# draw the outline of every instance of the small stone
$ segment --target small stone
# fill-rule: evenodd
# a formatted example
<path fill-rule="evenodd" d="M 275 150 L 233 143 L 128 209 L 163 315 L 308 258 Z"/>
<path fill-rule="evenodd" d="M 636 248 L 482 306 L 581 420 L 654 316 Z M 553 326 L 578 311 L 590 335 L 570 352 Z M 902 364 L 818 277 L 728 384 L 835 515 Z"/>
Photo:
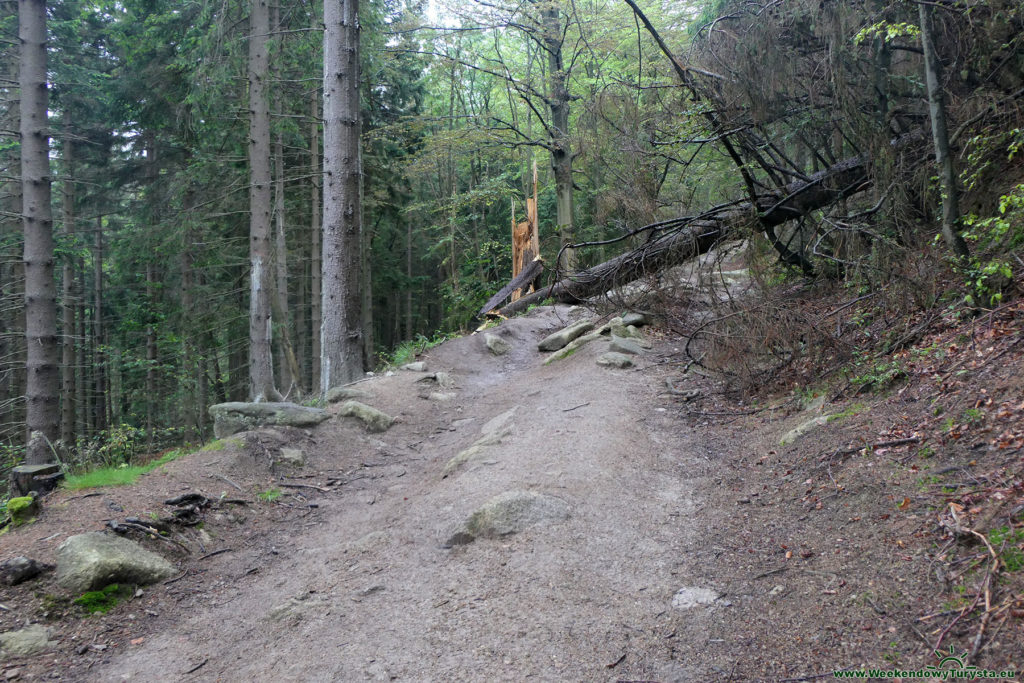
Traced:
<path fill-rule="evenodd" d="M 52 567 L 41 564 L 32 559 L 21 556 L 6 560 L 0 567 L 0 579 L 6 584 L 11 586 L 16 585 L 33 578 Z"/>
<path fill-rule="evenodd" d="M 306 455 L 301 449 L 289 448 L 282 448 L 277 459 L 278 463 L 290 466 L 301 467 L 306 464 Z"/>
<path fill-rule="evenodd" d="M 675 594 L 672 601 L 672 606 L 677 609 L 689 609 L 701 605 L 709 605 L 715 602 L 719 598 L 719 594 L 715 591 L 711 589 L 699 587 L 684 587 Z"/>
<path fill-rule="evenodd" d="M 448 392 L 431 392 L 428 396 L 428 400 L 439 402 L 450 402 L 456 398 L 456 394 Z"/>
<path fill-rule="evenodd" d="M 602 366 L 623 369 L 633 366 L 633 362 L 631 358 L 623 353 L 615 352 L 607 352 L 598 357 L 597 364 Z"/>
<path fill-rule="evenodd" d="M 566 502 L 556 497 L 529 491 L 508 491 L 492 498 L 469 517 L 462 527 L 450 536 L 446 545 L 450 546 L 471 544 L 476 538 L 500 538 L 521 532 L 530 527 L 541 525 L 550 525 L 565 521 L 570 515 L 570 507 Z"/>
<path fill-rule="evenodd" d="M 421 361 L 414 362 L 403 365 L 400 369 L 403 370 L 415 372 L 424 372 L 427 370 L 427 366 L 425 362 Z"/>
<path fill-rule="evenodd" d="M 387 431 L 394 422 L 394 418 L 379 410 L 368 405 L 350 399 L 342 404 L 338 414 L 342 416 L 350 416 L 355 417 L 362 421 L 369 432 L 382 432 Z"/>
<path fill-rule="evenodd" d="M 0 645 L 5 656 L 29 656 L 38 654 L 54 646 L 55 642 L 49 640 L 50 630 L 42 625 L 35 624 L 19 630 L 11 631 L 0 634 Z"/>
<path fill-rule="evenodd" d="M 613 335 L 611 338 L 611 342 L 609 347 L 610 351 L 627 354 L 637 355 L 643 353 L 644 349 L 632 339 L 624 338 Z"/>
<path fill-rule="evenodd" d="M 768 593 L 769 596 L 777 596 L 785 591 L 785 587 L 782 585 L 775 585 Z"/>
<path fill-rule="evenodd" d="M 512 346 L 509 342 L 500 336 L 493 334 L 485 333 L 484 337 L 486 345 L 489 350 L 493 355 L 498 356 L 504 355 L 510 351 Z"/>

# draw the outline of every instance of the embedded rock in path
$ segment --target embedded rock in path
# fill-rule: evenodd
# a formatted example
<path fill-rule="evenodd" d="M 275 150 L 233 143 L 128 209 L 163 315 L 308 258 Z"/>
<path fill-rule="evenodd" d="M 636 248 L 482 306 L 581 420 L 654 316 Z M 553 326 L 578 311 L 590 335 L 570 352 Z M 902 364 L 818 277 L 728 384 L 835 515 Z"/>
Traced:
<path fill-rule="evenodd" d="M 338 414 L 344 416 L 356 417 L 363 422 L 368 432 L 382 432 L 387 431 L 394 422 L 394 418 L 371 406 L 353 400 L 349 400 L 342 404 Z"/>
<path fill-rule="evenodd" d="M 21 556 L 8 559 L 0 565 L 0 581 L 7 585 L 13 586 L 33 578 L 47 570 L 52 569 L 52 566 L 39 563 L 33 559 Z"/>
<path fill-rule="evenodd" d="M 597 360 L 597 364 L 602 366 L 623 369 L 633 366 L 633 362 L 630 357 L 622 353 L 611 351 L 600 355 Z"/>
<path fill-rule="evenodd" d="M 19 630 L 10 631 L 0 634 L 0 646 L 5 657 L 20 656 L 29 656 L 41 653 L 58 643 L 49 640 L 50 630 L 42 625 L 36 624 Z"/>
<path fill-rule="evenodd" d="M 305 454 L 301 449 L 291 448 L 282 448 L 276 460 L 277 463 L 295 467 L 303 467 L 306 463 L 306 458 Z"/>
<path fill-rule="evenodd" d="M 347 400 L 367 398 L 370 396 L 367 392 L 349 387 L 341 386 L 343 387 L 334 387 L 327 392 L 325 397 L 328 403 L 335 403 Z"/>
<path fill-rule="evenodd" d="M 707 588 L 697 587 L 684 587 L 675 594 L 672 601 L 672 606 L 677 609 L 690 609 L 697 606 L 713 604 L 721 596 L 715 591 Z"/>
<path fill-rule="evenodd" d="M 432 382 L 436 383 L 439 388 L 444 389 L 449 389 L 455 386 L 455 380 L 448 372 L 439 371 L 416 380 L 419 383 L 427 383 Z"/>
<path fill-rule="evenodd" d="M 417 361 L 403 365 L 400 369 L 403 370 L 417 372 L 425 372 L 427 369 L 426 363 L 422 361 Z"/>
<path fill-rule="evenodd" d="M 548 336 L 538 343 L 538 350 L 543 352 L 556 351 L 563 348 L 571 342 L 594 329 L 594 321 L 587 319 L 578 322 Z"/>
<path fill-rule="evenodd" d="M 564 501 L 555 497 L 530 491 L 514 490 L 497 495 L 482 506 L 467 519 L 463 526 L 448 539 L 447 546 L 470 544 L 478 538 L 500 538 L 521 532 L 533 526 L 557 524 L 566 520 L 570 517 L 570 506 Z"/>
<path fill-rule="evenodd" d="M 635 341 L 631 339 L 619 337 L 612 334 L 611 341 L 609 348 L 611 352 L 616 352 L 626 354 L 638 355 L 643 353 L 644 349 Z"/>
<path fill-rule="evenodd" d="M 325 410 L 303 406 L 288 402 L 231 402 L 210 406 L 210 413 L 214 419 L 214 433 L 216 438 L 223 438 L 242 431 L 248 431 L 261 426 L 270 425 L 300 427 L 309 427 L 314 426 L 327 419 L 329 415 Z"/>
<path fill-rule="evenodd" d="M 485 333 L 484 337 L 486 346 L 491 353 L 496 356 L 500 356 L 505 354 L 512 349 L 512 345 L 502 337 L 495 334 Z"/>
<path fill-rule="evenodd" d="M 544 365 L 549 365 L 557 361 L 570 356 L 575 353 L 578 349 L 591 342 L 602 338 L 603 333 L 608 326 L 604 326 L 577 338 L 562 348 L 553 353 L 544 361 Z"/>
<path fill-rule="evenodd" d="M 442 478 L 447 478 L 464 464 L 478 459 L 489 446 L 500 444 L 503 439 L 511 435 L 515 425 L 510 421 L 519 407 L 515 407 L 493 418 L 483 425 L 481 429 L 481 437 L 470 446 L 449 460 L 442 472 Z"/>
<path fill-rule="evenodd" d="M 815 430 L 822 426 L 828 424 L 832 417 L 831 415 L 820 415 L 800 425 L 783 436 L 780 440 L 780 445 L 785 446 L 793 443 L 806 434 Z"/>
<path fill-rule="evenodd" d="M 79 593 L 102 588 L 113 583 L 124 583 L 140 585 L 151 584 L 167 578 L 175 573 L 175 567 L 164 558 L 127 539 L 95 532 L 68 537 L 56 550 L 57 566 L 57 583 L 67 590 Z"/>

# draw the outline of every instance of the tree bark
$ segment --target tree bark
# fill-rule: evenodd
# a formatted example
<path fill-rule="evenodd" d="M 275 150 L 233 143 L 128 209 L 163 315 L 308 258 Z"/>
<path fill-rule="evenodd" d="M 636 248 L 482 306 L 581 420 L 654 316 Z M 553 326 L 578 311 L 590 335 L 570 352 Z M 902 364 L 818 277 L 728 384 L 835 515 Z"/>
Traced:
<path fill-rule="evenodd" d="M 59 405 L 58 345 L 56 323 L 56 288 L 54 280 L 54 245 L 52 227 L 51 182 L 47 112 L 48 106 L 48 90 L 46 78 L 46 0 L 19 0 L 20 66 L 19 70 L 20 100 L 21 174 L 22 180 L 25 282 L 26 343 L 27 347 L 26 425 L 29 437 L 25 460 L 29 464 L 42 464 L 54 461 L 52 446 L 61 436 Z"/>
<path fill-rule="evenodd" d="M 360 200 L 361 162 L 360 156 L 359 47 L 358 0 L 328 0 L 325 4 L 324 71 L 324 185 L 321 352 L 321 393 L 356 379 L 362 373 L 362 347 L 360 277 L 359 269 L 362 219 Z"/>
<path fill-rule="evenodd" d="M 569 96 L 566 72 L 562 52 L 563 34 L 557 6 L 552 5 L 542 11 L 544 30 L 544 43 L 548 53 L 549 67 L 549 86 L 548 103 L 551 114 L 550 130 L 551 136 L 551 161 L 555 184 L 557 229 L 562 247 L 575 242 L 575 234 L 573 222 L 573 185 L 572 168 L 573 160 L 569 130 Z M 563 273 L 575 270 L 577 260 L 573 249 L 562 249 L 558 267 Z"/>
<path fill-rule="evenodd" d="M 286 231 L 285 226 L 285 211 L 283 145 L 282 136 L 279 131 L 274 145 L 275 175 L 274 186 L 275 224 L 276 310 L 274 314 L 279 322 L 278 327 L 279 365 L 281 377 L 281 386 L 287 396 L 292 394 L 300 377 L 290 330 L 290 317 Z"/>
<path fill-rule="evenodd" d="M 271 254 L 270 243 L 271 221 L 271 190 L 269 106 L 266 91 L 269 72 L 268 43 L 270 27 L 268 0 L 252 0 L 251 5 L 248 59 L 248 71 L 250 122 L 249 132 L 250 212 L 250 271 L 249 364 L 250 393 L 253 401 L 276 401 L 282 398 L 275 387 L 271 347 L 272 331 L 271 302 Z"/>
<path fill-rule="evenodd" d="M 943 90 L 941 81 L 942 65 L 935 51 L 934 32 L 932 24 L 932 6 L 921 3 L 918 6 L 928 99 L 933 141 L 942 194 L 942 222 L 941 233 L 945 242 L 957 258 L 964 259 L 969 257 L 969 250 L 965 241 L 959 232 L 960 215 L 957 179 L 949 143 Z"/>
<path fill-rule="evenodd" d="M 320 166 L 320 147 L 319 132 L 320 122 L 318 89 L 314 88 L 311 99 L 311 116 L 312 120 L 310 134 L 311 179 L 310 184 L 311 220 L 310 298 L 311 359 L 311 391 L 315 391 L 320 385 L 320 367 L 321 355 L 320 334 L 322 318 L 321 311 L 322 283 L 322 266 L 321 249 L 323 237 L 321 225 L 320 186 L 321 173 Z"/>
<path fill-rule="evenodd" d="M 74 264 L 70 251 L 75 231 L 74 144 L 72 140 L 72 121 L 70 107 L 66 105 L 63 118 L 64 141 L 63 146 L 64 178 L 62 184 L 62 232 L 67 243 L 69 254 L 64 257 L 62 271 L 62 355 L 61 378 L 61 440 L 65 448 L 72 448 L 75 443 L 76 426 L 75 385 L 75 287 Z"/>
<path fill-rule="evenodd" d="M 604 293 L 614 288 L 655 273 L 705 252 L 721 241 L 730 238 L 744 225 L 776 226 L 832 204 L 853 195 L 869 186 L 866 161 L 858 157 L 840 162 L 828 169 L 812 176 L 808 180 L 791 183 L 782 190 L 760 196 L 756 206 L 748 202 L 733 203 L 726 209 L 711 212 L 693 219 L 682 219 L 661 224 L 664 234 L 638 248 L 523 297 L 501 309 L 500 314 L 507 316 L 517 313 L 549 297 L 566 302 L 578 301 Z"/>
<path fill-rule="evenodd" d="M 91 336 L 92 352 L 92 383 L 91 408 L 94 429 L 97 434 L 106 430 L 108 425 L 105 396 L 107 382 L 106 377 L 106 361 L 104 351 L 104 325 L 102 313 L 103 291 L 103 220 L 98 215 L 95 222 L 92 260 L 93 266 L 92 312 L 93 316 Z"/>

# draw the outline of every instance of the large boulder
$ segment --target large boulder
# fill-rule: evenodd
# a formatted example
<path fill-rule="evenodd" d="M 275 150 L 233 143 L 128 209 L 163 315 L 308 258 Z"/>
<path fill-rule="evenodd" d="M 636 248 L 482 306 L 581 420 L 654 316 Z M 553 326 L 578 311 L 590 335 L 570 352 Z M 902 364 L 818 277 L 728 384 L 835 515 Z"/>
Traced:
<path fill-rule="evenodd" d="M 478 538 L 500 538 L 515 534 L 533 526 L 554 524 L 565 521 L 570 515 L 570 506 L 564 501 L 555 497 L 530 491 L 512 490 L 495 496 L 473 513 L 466 521 L 448 540 L 448 546 L 470 544 Z"/>
<path fill-rule="evenodd" d="M 127 539 L 97 532 L 91 532 L 69 537 L 56 549 L 57 567 L 57 583 L 67 590 L 79 593 L 102 588 L 113 583 L 124 583 L 138 585 L 152 584 L 172 576 L 176 571 L 174 566 L 161 556 L 143 548 L 138 544 Z"/>
<path fill-rule="evenodd" d="M 538 343 L 538 350 L 545 352 L 556 351 L 563 348 L 571 342 L 594 329 L 595 325 L 593 321 L 588 319 L 580 321 L 548 336 Z"/>
<path fill-rule="evenodd" d="M 496 356 L 500 356 L 507 353 L 511 350 L 512 346 L 507 340 L 497 334 L 485 333 L 484 338 L 486 346 L 491 353 Z"/>
<path fill-rule="evenodd" d="M 309 427 L 317 425 L 327 419 L 329 415 L 325 410 L 303 406 L 288 402 L 230 402 L 210 406 L 210 413 L 214 419 L 214 433 L 216 438 L 223 438 L 242 431 L 248 431 L 261 426 L 272 425 L 298 427 Z"/>

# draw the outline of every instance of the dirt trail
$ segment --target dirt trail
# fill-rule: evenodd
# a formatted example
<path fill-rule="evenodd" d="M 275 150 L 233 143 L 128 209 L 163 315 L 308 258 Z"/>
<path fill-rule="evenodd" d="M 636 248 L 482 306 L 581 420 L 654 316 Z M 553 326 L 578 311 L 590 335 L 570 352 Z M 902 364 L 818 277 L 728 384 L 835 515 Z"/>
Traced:
<path fill-rule="evenodd" d="M 505 357 L 490 356 L 481 335 L 451 341 L 425 356 L 430 371 L 445 370 L 454 375 L 456 398 L 447 403 L 424 400 L 420 373 L 400 372 L 361 384 L 371 404 L 400 417 L 400 423 L 377 439 L 366 437 L 353 420 L 332 419 L 314 433 L 321 452 L 309 448 L 312 469 L 341 470 L 363 463 L 372 477 L 312 499 L 320 507 L 268 542 L 208 560 L 220 578 L 192 607 L 144 643 L 88 671 L 89 680 L 320 681 L 339 680 L 696 680 L 702 677 L 672 656 L 678 640 L 686 639 L 690 648 L 703 637 L 700 622 L 715 606 L 686 611 L 672 608 L 673 597 L 682 586 L 702 586 L 706 577 L 688 576 L 683 562 L 689 546 L 701 538 L 693 513 L 691 444 L 670 433 L 664 410 L 659 413 L 657 394 L 663 383 L 656 349 L 639 360 L 639 370 L 616 371 L 597 366 L 594 359 L 608 343 L 597 342 L 546 368 L 535 341 L 567 320 L 565 308 L 539 310 L 496 329 L 515 346 Z M 572 508 L 568 522 L 531 528 L 511 537 L 445 548 L 446 539 L 475 509 L 498 493 L 523 489 L 559 497 Z M 485 422 L 513 409 L 511 434 L 446 479 L 440 475 L 448 460 L 477 440 Z"/>

